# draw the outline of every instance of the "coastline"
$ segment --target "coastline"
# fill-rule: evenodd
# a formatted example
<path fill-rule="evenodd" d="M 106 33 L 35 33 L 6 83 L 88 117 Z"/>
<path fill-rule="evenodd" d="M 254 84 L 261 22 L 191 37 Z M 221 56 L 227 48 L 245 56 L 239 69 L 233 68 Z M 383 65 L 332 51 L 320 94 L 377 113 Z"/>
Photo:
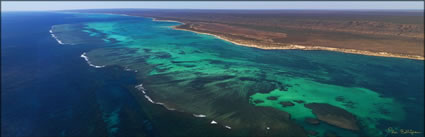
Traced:
<path fill-rule="evenodd" d="M 425 60 L 425 58 L 421 56 L 413 55 L 407 55 L 397 54 L 385 52 L 376 52 L 361 50 L 351 49 L 335 48 L 331 47 L 315 46 L 309 46 L 290 44 L 289 46 L 275 47 L 268 47 L 260 46 L 257 44 L 250 44 L 238 42 L 225 37 L 226 36 L 221 36 L 214 34 L 202 32 L 199 32 L 195 30 L 183 29 L 184 28 L 179 28 L 177 27 L 182 25 L 178 25 L 176 26 L 172 26 L 173 29 L 186 31 L 190 31 L 195 33 L 202 34 L 210 35 L 215 37 L 232 43 L 236 45 L 250 47 L 262 49 L 267 50 L 319 50 L 323 50 L 337 52 L 347 53 L 352 54 L 356 54 L 372 56 L 388 57 L 401 58 L 417 60 Z M 185 26 L 185 23 L 181 24 Z"/>
<path fill-rule="evenodd" d="M 232 39 L 225 36 L 222 36 L 210 33 L 202 32 L 194 30 L 182 28 L 177 28 L 180 26 L 187 25 L 187 23 L 179 21 L 174 20 L 162 19 L 158 19 L 154 17 L 145 16 L 129 15 L 125 14 L 107 13 L 103 13 L 106 14 L 113 14 L 117 15 L 126 16 L 141 17 L 150 18 L 154 21 L 173 22 L 181 23 L 180 25 L 172 26 L 170 27 L 176 30 L 188 31 L 200 34 L 210 35 L 223 40 L 234 44 L 240 46 L 250 47 L 255 48 L 267 50 L 322 50 L 329 51 L 346 53 L 351 54 L 355 54 L 371 56 L 387 57 L 400 58 L 418 60 L 425 60 L 425 57 L 417 55 L 410 55 L 400 54 L 385 52 L 378 52 L 363 50 L 352 49 L 338 48 L 319 46 L 311 46 L 299 45 L 291 44 L 287 46 L 275 47 L 270 47 L 260 46 L 261 44 L 244 43 L 239 41 L 233 40 Z"/>
<path fill-rule="evenodd" d="M 386 52 L 377 52 L 362 50 L 340 48 L 338 48 L 319 46 L 308 46 L 291 44 L 287 46 L 277 47 L 269 47 L 259 46 L 259 44 L 254 44 L 242 43 L 231 39 L 226 37 L 227 36 L 220 36 L 215 34 L 197 31 L 195 30 L 180 28 L 178 28 L 179 26 L 186 25 L 186 23 L 178 21 L 172 20 L 163 20 L 152 17 L 148 17 L 150 18 L 154 21 L 177 22 L 182 24 L 180 25 L 172 26 L 173 29 L 177 30 L 188 31 L 200 34 L 210 35 L 223 40 L 227 41 L 236 45 L 248 47 L 257 48 L 267 50 L 319 50 L 323 50 L 337 52 L 347 53 L 351 54 L 355 54 L 371 56 L 387 57 L 400 58 L 410 59 L 417 60 L 425 60 L 425 58 L 421 56 L 415 55 L 409 55 L 397 54 Z"/>

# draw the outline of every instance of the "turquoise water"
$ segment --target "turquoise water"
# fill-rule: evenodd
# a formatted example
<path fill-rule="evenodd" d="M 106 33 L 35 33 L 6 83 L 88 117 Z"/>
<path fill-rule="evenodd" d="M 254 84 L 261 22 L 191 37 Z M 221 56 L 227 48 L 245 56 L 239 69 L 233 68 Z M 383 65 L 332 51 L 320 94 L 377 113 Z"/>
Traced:
<path fill-rule="evenodd" d="M 176 22 L 153 21 L 149 18 L 98 14 L 76 14 L 75 18 L 92 18 L 105 20 L 74 24 L 57 25 L 53 27 L 53 32 L 58 35 L 59 39 L 66 42 L 65 46 L 77 46 L 82 43 L 88 45 L 92 42 L 103 41 L 104 46 L 89 51 L 84 54 L 92 66 L 120 66 L 129 71 L 134 71 L 138 80 L 143 86 L 143 94 L 138 98 L 150 101 L 172 111 L 176 111 L 202 116 L 226 128 L 237 131 L 244 131 L 239 135 L 265 134 L 271 132 L 278 134 L 293 135 L 305 135 L 305 130 L 315 130 L 322 136 L 326 132 L 333 132 L 339 135 L 350 136 L 382 136 L 386 134 L 385 130 L 389 127 L 414 130 L 423 132 L 423 123 L 424 61 L 404 59 L 368 56 L 322 51 L 282 50 L 264 50 L 239 46 L 208 35 L 173 29 L 170 27 L 181 24 Z M 355 115 L 360 127 L 360 131 L 351 131 L 336 127 L 322 122 L 318 125 L 311 125 L 303 121 L 307 117 L 316 118 L 312 110 L 304 107 L 303 103 L 295 103 L 294 100 L 301 100 L 305 103 L 326 103 L 343 109 Z M 291 120 L 283 119 L 283 114 L 262 107 L 271 108 L 290 113 Z M 120 121 L 112 114 L 107 116 L 110 120 L 111 126 Z M 78 37 L 69 33 L 85 32 L 91 37 Z M 284 101 L 293 102 L 294 106 L 284 107 L 278 103 Z M 275 101 L 267 98 L 272 96 L 276 97 Z M 118 129 L 110 129 L 109 132 L 114 132 Z"/>

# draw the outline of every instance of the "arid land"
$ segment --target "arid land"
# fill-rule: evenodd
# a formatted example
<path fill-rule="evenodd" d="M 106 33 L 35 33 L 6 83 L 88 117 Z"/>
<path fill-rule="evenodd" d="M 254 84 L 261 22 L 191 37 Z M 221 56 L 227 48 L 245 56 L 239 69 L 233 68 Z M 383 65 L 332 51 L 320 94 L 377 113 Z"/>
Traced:
<path fill-rule="evenodd" d="M 389 11 L 385 10 L 365 11 L 311 10 L 165 10 L 143 9 L 116 9 L 112 10 L 86 10 L 80 12 L 122 14 L 134 16 L 150 17 L 160 20 L 171 20 L 184 23 L 174 28 L 178 29 L 192 31 L 199 33 L 210 34 L 239 45 L 264 49 L 291 49 L 314 50 L 325 50 L 357 54 L 404 58 L 424 60 L 424 16 L 423 11 Z"/>

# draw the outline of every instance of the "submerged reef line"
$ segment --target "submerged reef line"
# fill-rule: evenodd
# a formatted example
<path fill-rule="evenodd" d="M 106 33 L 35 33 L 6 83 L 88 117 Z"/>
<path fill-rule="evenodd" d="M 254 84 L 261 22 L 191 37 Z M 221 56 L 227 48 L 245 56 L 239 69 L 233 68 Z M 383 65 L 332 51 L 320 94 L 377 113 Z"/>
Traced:
<path fill-rule="evenodd" d="M 135 88 L 142 92 L 145 98 L 150 102 L 154 104 L 156 104 L 160 105 L 164 107 L 168 110 L 173 111 L 177 109 L 173 108 L 172 108 L 164 104 L 165 103 L 157 102 L 153 101 L 146 93 L 146 90 L 143 86 L 143 84 L 138 84 L 140 85 L 136 85 Z"/>
<path fill-rule="evenodd" d="M 167 109 L 167 110 L 172 111 L 177 111 L 182 112 L 184 111 L 180 111 L 174 108 L 172 108 L 163 103 L 154 101 L 146 94 L 146 90 L 143 86 L 143 84 L 138 84 L 140 85 L 136 85 L 135 88 L 140 91 L 141 91 L 144 96 L 150 103 L 160 105 Z M 192 114 L 192 116 L 199 118 L 206 118 L 207 116 L 203 114 Z M 229 129 L 230 131 L 231 127 L 227 125 L 223 125 L 223 127 Z M 210 124 L 218 124 L 218 122 L 217 122 L 213 120 L 212 120 Z"/>

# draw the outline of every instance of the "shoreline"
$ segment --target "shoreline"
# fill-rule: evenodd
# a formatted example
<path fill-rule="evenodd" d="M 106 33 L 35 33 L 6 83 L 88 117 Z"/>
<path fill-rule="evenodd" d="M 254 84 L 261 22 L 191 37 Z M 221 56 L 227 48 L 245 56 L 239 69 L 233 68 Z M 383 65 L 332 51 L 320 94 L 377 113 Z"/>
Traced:
<path fill-rule="evenodd" d="M 261 49 L 266 50 L 320 50 L 338 52 L 346 53 L 350 54 L 354 54 L 370 56 L 386 57 L 399 58 L 417 60 L 425 60 L 424 56 L 414 55 L 410 55 L 400 54 L 385 52 L 378 52 L 363 50 L 352 49 L 338 48 L 319 46 L 307 46 L 301 45 L 291 44 L 287 46 L 277 47 L 269 47 L 259 46 L 259 44 L 249 44 L 238 42 L 229 38 L 227 38 L 224 36 L 220 36 L 215 34 L 203 32 L 198 31 L 189 29 L 179 28 L 178 27 L 183 25 L 187 25 L 187 23 L 179 21 L 174 20 L 162 19 L 158 19 L 154 17 L 142 16 L 132 15 L 122 14 L 108 13 L 104 13 L 107 14 L 112 14 L 124 16 L 143 17 L 152 19 L 152 21 L 173 22 L 182 23 L 179 25 L 172 26 L 170 27 L 176 30 L 188 31 L 193 32 L 199 34 L 203 34 L 213 36 L 219 39 L 235 44 L 235 45 L 248 47 Z"/>
<path fill-rule="evenodd" d="M 290 44 L 289 46 L 279 47 L 268 47 L 260 46 L 257 44 L 247 44 L 238 42 L 225 37 L 226 36 L 220 36 L 215 34 L 203 32 L 200 32 L 195 30 L 180 28 L 177 27 L 188 24 L 183 22 L 172 20 L 163 20 L 152 17 L 148 17 L 155 21 L 175 22 L 182 23 L 181 25 L 172 26 L 170 27 L 176 30 L 188 31 L 193 32 L 199 34 L 203 34 L 213 36 L 219 39 L 232 43 L 236 45 L 241 46 L 256 48 L 266 50 L 321 50 L 346 53 L 371 56 L 387 57 L 400 58 L 418 60 L 425 60 L 425 58 L 421 56 L 415 55 L 408 55 L 398 54 L 386 52 L 377 52 L 362 50 L 352 49 L 338 48 L 319 46 L 309 46 Z"/>
<path fill-rule="evenodd" d="M 184 29 L 182 28 L 176 28 L 181 25 L 176 25 L 178 26 L 172 26 L 173 29 L 179 30 L 188 31 L 200 34 L 210 35 L 215 37 L 240 46 L 250 47 L 255 48 L 267 50 L 321 50 L 346 53 L 353 54 L 372 56 L 386 57 L 401 58 L 417 60 L 425 60 L 425 58 L 421 56 L 413 55 L 407 55 L 397 54 L 385 52 L 376 52 L 361 50 L 352 49 L 336 48 L 331 47 L 315 46 L 307 46 L 291 44 L 289 46 L 279 47 L 266 47 L 260 46 L 257 44 L 246 44 L 235 41 L 225 37 L 226 36 L 221 36 L 209 33 L 195 31 L 195 30 Z M 182 24 L 183 25 L 186 25 L 184 24 L 186 23 Z"/>

